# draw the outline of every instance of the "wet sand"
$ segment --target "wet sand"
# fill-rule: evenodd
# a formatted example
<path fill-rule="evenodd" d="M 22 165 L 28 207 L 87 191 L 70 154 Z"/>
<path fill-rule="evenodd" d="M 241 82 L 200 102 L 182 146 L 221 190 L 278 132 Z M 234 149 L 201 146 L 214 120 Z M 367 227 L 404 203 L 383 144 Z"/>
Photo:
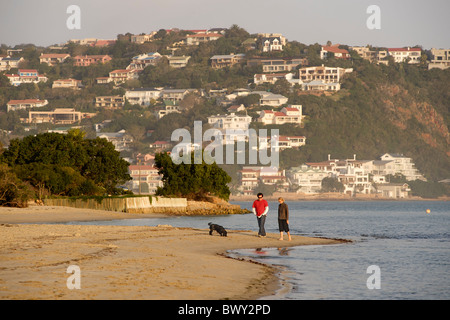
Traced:
<path fill-rule="evenodd" d="M 0 299 L 129 299 L 182 300 L 255 299 L 272 294 L 280 287 L 275 267 L 259 264 L 246 260 L 229 259 L 225 254 L 227 250 L 250 248 L 285 247 L 290 246 L 343 243 L 339 240 L 293 236 L 291 241 L 278 241 L 279 234 L 270 234 L 265 238 L 258 238 L 256 231 L 244 231 L 228 230 L 228 237 L 220 237 L 217 233 L 210 237 L 208 229 L 177 228 L 170 226 L 105 226 L 52 224 L 57 222 L 142 218 L 158 216 L 154 214 L 133 214 L 60 207 L 33 206 L 28 208 L 0 208 Z M 75 274 L 67 273 L 67 268 L 74 264 L 80 268 L 80 289 L 68 289 L 67 280 Z"/>

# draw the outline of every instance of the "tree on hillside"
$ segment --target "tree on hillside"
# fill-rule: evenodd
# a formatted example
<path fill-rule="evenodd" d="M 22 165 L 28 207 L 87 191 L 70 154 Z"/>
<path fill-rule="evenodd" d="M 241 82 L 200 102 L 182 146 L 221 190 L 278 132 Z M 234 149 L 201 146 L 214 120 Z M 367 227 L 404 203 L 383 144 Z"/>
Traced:
<path fill-rule="evenodd" d="M 194 153 L 191 154 L 191 164 L 174 164 L 169 154 L 165 153 L 159 153 L 155 155 L 155 165 L 162 176 L 162 180 L 165 186 L 157 188 L 156 194 L 163 196 L 171 196 L 186 197 L 189 199 L 202 199 L 209 195 L 213 195 L 228 200 L 230 193 L 227 184 L 231 182 L 231 179 L 225 171 L 219 167 L 216 163 L 210 164 L 205 163 L 204 157 L 201 164 L 194 164 Z"/>

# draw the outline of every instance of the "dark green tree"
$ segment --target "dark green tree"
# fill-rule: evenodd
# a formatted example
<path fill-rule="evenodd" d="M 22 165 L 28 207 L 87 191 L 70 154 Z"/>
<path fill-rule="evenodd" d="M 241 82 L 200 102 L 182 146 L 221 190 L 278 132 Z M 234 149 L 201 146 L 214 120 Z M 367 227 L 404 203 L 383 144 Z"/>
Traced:
<path fill-rule="evenodd" d="M 228 200 L 230 193 L 229 187 L 226 185 L 232 181 L 227 173 L 215 163 L 211 164 L 207 164 L 203 159 L 201 164 L 194 164 L 194 153 L 191 153 L 191 164 L 182 163 L 180 164 L 175 164 L 169 154 L 165 153 L 159 153 L 155 155 L 155 165 L 158 169 L 164 183 L 164 187 L 158 188 L 156 194 L 164 196 L 171 196 L 186 197 L 189 199 L 202 199 L 209 195 L 213 195 L 223 199 Z"/>
<path fill-rule="evenodd" d="M 39 190 L 39 196 L 45 192 L 62 195 L 79 195 L 85 192 L 92 193 L 116 193 L 116 186 L 130 180 L 128 172 L 128 163 L 122 159 L 111 143 L 104 139 L 84 139 L 81 131 L 73 131 L 66 135 L 55 133 L 46 133 L 33 136 L 28 136 L 21 140 L 17 139 L 12 140 L 8 149 L 0 157 L 0 161 L 9 165 L 24 181 L 28 181 Z"/>
<path fill-rule="evenodd" d="M 345 188 L 344 187 L 342 183 L 340 182 L 335 178 L 329 177 L 327 177 L 322 180 L 322 192 L 343 192 Z"/>

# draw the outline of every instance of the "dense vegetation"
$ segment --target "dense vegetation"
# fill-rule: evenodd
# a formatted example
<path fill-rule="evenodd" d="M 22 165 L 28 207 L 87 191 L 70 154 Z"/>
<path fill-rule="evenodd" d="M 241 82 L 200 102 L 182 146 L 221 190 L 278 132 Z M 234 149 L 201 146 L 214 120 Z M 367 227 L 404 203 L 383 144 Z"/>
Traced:
<path fill-rule="evenodd" d="M 158 169 L 164 183 L 163 188 L 159 187 L 156 194 L 163 196 L 172 196 L 185 197 L 189 199 L 199 200 L 204 199 L 209 195 L 213 195 L 223 199 L 228 200 L 230 194 L 230 190 L 227 185 L 231 180 L 230 176 L 215 163 L 207 164 L 202 156 L 202 164 L 194 164 L 194 153 L 191 153 L 191 163 L 174 164 L 171 157 L 168 153 L 158 153 L 155 157 L 155 165 Z"/>
<path fill-rule="evenodd" d="M 33 187 L 39 199 L 47 195 L 62 195 L 67 196 L 115 194 L 121 192 L 116 186 L 130 179 L 128 172 L 128 163 L 122 159 L 112 144 L 104 139 L 84 139 L 81 131 L 73 130 L 66 135 L 55 133 L 46 133 L 12 140 L 8 149 L 1 154 L 0 159 L 4 175 L 10 175 L 12 181 L 19 180 L 27 183 Z M 10 186 L 5 190 L 26 190 L 24 188 Z M 4 167 L 4 163 L 8 166 L 8 170 Z"/>

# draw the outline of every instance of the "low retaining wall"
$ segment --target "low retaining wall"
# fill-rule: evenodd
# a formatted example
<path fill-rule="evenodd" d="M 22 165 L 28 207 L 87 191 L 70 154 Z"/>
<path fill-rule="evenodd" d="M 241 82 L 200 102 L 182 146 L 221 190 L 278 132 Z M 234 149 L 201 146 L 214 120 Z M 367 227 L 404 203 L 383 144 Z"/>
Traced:
<path fill-rule="evenodd" d="M 44 204 L 50 206 L 63 206 L 87 209 L 92 209 L 133 213 L 185 213 L 187 208 L 187 200 L 184 198 L 170 198 L 152 197 L 152 200 L 148 197 L 126 197 L 122 198 L 105 198 L 100 201 L 96 199 L 47 199 L 43 200 Z"/>

